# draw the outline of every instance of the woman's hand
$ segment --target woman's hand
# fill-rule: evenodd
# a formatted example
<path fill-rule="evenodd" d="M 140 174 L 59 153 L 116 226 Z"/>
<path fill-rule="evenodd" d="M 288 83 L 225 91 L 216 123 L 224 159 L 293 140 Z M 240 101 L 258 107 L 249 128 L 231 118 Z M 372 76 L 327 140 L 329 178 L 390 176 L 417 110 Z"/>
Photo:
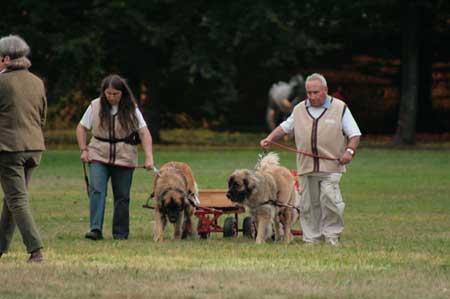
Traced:
<path fill-rule="evenodd" d="M 83 150 L 82 149 L 80 156 L 80 160 L 83 162 L 87 162 L 85 163 L 89 162 L 89 159 L 88 154 L 89 154 L 87 149 Z"/>
<path fill-rule="evenodd" d="M 152 155 L 151 157 L 146 158 L 144 162 L 144 168 L 147 170 L 152 170 L 154 166 L 154 163 Z"/>
<path fill-rule="evenodd" d="M 141 140 L 141 142 L 144 152 L 145 157 L 144 164 L 144 168 L 147 170 L 152 170 L 154 166 L 153 154 L 152 147 L 152 138 L 149 131 L 147 127 L 144 127 L 137 130 L 137 131 Z"/>
<path fill-rule="evenodd" d="M 77 125 L 76 132 L 77 142 L 80 149 L 80 160 L 83 162 L 89 162 L 88 151 L 88 147 L 86 142 L 87 136 L 87 128 L 85 128 L 81 123 Z"/>

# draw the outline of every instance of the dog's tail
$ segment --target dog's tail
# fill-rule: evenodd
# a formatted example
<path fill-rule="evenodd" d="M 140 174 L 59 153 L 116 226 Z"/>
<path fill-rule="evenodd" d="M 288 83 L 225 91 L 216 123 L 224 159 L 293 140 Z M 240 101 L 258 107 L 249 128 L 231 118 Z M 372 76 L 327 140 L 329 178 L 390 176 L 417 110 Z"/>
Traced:
<path fill-rule="evenodd" d="M 278 154 L 273 152 L 270 152 L 262 158 L 258 163 L 256 168 L 259 170 L 263 170 L 266 168 L 273 166 L 278 166 L 279 164 L 279 158 Z"/>

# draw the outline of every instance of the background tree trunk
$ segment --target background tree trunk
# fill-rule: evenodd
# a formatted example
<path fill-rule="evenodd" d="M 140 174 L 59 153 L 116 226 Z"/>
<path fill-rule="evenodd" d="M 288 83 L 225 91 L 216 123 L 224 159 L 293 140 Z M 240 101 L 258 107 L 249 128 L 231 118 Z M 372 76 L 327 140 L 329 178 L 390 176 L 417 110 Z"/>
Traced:
<path fill-rule="evenodd" d="M 150 84 L 146 81 L 142 81 L 140 87 L 140 104 L 144 118 L 147 123 L 154 144 L 157 144 L 161 142 L 160 131 L 160 105 L 157 85 L 156 81 L 152 80 Z"/>
<path fill-rule="evenodd" d="M 424 46 L 420 46 L 424 43 L 424 36 L 427 31 L 426 26 L 426 20 L 429 16 L 429 9 L 431 5 L 429 1 L 423 0 L 410 1 L 404 0 L 402 5 L 405 11 L 402 21 L 402 29 L 403 35 L 402 40 L 401 79 L 401 96 L 397 129 L 395 134 L 394 143 L 398 145 L 415 145 L 415 140 L 419 95 L 422 96 L 421 102 L 430 101 L 430 97 L 431 83 L 426 78 L 431 77 L 431 71 L 430 62 L 426 63 L 425 59 L 430 59 L 425 57 L 426 52 Z"/>

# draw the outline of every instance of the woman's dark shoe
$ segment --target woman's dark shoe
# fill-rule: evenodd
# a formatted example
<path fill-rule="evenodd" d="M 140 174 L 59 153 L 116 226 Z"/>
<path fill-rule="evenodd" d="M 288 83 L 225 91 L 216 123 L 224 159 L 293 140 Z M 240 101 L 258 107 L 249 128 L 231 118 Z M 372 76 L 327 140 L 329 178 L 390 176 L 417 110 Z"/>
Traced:
<path fill-rule="evenodd" d="M 102 233 L 98 230 L 93 230 L 85 234 L 85 238 L 93 240 L 102 240 L 103 238 Z"/>
<path fill-rule="evenodd" d="M 42 253 L 41 250 L 37 250 L 33 252 L 32 252 L 28 260 L 28 263 L 40 263 L 44 261 L 44 258 Z"/>

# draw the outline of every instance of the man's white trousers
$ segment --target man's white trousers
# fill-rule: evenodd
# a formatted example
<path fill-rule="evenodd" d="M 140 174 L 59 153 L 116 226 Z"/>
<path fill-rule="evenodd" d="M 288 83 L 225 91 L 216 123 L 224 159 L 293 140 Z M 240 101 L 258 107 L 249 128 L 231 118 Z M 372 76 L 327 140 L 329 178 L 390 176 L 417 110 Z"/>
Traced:
<path fill-rule="evenodd" d="M 303 241 L 311 243 L 315 243 L 321 240 L 337 240 L 344 228 L 343 214 L 345 206 L 340 191 L 339 184 L 342 174 L 340 173 L 331 173 L 319 172 L 317 173 L 310 173 L 299 176 L 300 190 L 301 199 L 300 204 L 300 220 L 303 232 Z"/>

